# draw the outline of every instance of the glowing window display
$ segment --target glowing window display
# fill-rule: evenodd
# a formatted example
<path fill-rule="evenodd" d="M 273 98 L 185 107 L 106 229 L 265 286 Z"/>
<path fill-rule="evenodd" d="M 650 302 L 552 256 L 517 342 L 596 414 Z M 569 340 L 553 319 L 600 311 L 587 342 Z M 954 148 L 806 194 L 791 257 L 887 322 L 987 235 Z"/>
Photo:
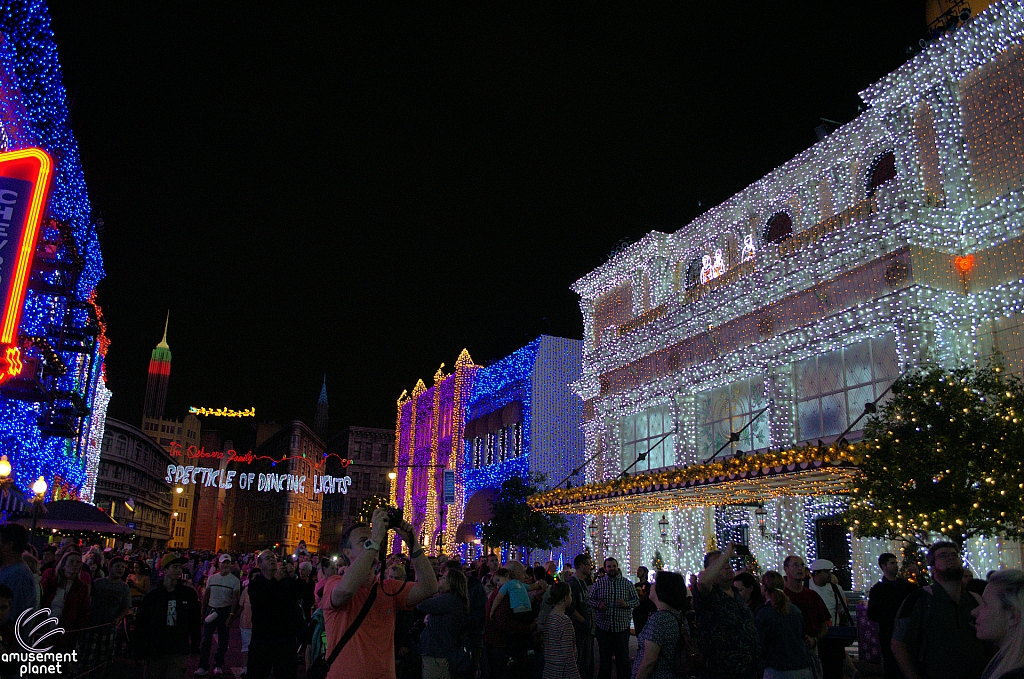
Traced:
<path fill-rule="evenodd" d="M 874 401 L 899 374 L 895 341 L 892 333 L 880 338 L 865 340 L 838 350 L 805 359 L 792 366 L 795 383 L 798 424 L 798 440 L 810 440 L 841 433 L 863 410 L 864 403 Z"/>
<path fill-rule="evenodd" d="M 637 414 L 625 417 L 622 424 L 622 468 L 637 472 L 657 469 L 674 464 L 674 441 L 672 416 L 670 407 L 666 405 L 653 407 Z M 646 460 L 637 461 L 637 456 L 647 452 Z"/>

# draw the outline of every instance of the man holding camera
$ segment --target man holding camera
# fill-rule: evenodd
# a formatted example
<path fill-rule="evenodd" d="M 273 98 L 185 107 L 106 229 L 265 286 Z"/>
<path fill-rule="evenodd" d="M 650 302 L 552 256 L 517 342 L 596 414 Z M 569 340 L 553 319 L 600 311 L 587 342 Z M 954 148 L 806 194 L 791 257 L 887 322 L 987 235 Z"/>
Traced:
<path fill-rule="evenodd" d="M 422 547 L 417 544 L 412 525 L 396 516 L 389 526 L 389 507 L 379 507 L 373 513 L 370 527 L 363 523 L 355 524 L 347 529 L 341 538 L 341 550 L 350 563 L 343 576 L 332 576 L 324 587 L 322 603 L 327 637 L 326 653 L 329 657 L 341 638 L 357 618 L 372 593 L 375 597 L 364 619 L 331 666 L 327 679 L 395 679 L 394 646 L 394 628 L 397 611 L 412 609 L 438 591 L 437 579 Z M 388 531 L 392 526 L 409 548 L 417 579 L 415 583 L 386 579 L 374 585 L 381 550 L 386 548 Z"/>

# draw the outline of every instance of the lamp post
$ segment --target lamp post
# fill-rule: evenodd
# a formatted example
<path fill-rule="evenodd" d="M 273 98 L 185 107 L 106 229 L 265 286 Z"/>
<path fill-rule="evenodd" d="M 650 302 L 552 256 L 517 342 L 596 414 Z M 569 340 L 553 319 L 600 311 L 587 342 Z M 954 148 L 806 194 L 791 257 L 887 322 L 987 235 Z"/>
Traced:
<path fill-rule="evenodd" d="M 13 483 L 13 479 L 11 477 L 11 465 L 6 455 L 2 455 L 0 458 L 0 488 L 5 496 Z"/>
<path fill-rule="evenodd" d="M 660 530 L 660 534 L 662 542 L 665 543 L 667 539 L 669 522 L 666 515 L 664 513 L 658 523 Z"/>
<path fill-rule="evenodd" d="M 766 536 L 766 521 L 768 513 L 763 504 L 759 504 L 754 512 L 757 522 L 759 530 L 762 536 Z"/>
<path fill-rule="evenodd" d="M 32 486 L 31 489 L 35 495 L 33 499 L 34 510 L 30 533 L 30 536 L 34 538 L 36 535 L 36 530 L 38 519 L 48 486 L 43 476 L 40 476 Z"/>

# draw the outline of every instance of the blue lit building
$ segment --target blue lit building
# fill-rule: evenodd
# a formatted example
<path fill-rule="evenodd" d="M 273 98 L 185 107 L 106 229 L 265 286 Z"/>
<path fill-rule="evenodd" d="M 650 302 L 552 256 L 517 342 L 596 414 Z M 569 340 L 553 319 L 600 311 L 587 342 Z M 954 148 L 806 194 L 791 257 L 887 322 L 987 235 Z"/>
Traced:
<path fill-rule="evenodd" d="M 503 481 L 515 476 L 524 477 L 530 474 L 543 474 L 549 487 L 559 483 L 583 462 L 582 401 L 572 390 L 572 383 L 581 377 L 582 341 L 541 335 L 529 344 L 491 365 L 477 371 L 466 415 L 465 512 L 459 542 L 470 542 L 490 513 L 490 500 L 495 497 Z M 531 561 L 563 558 L 567 564 L 584 549 L 584 528 L 582 517 L 570 516 L 571 531 L 568 540 L 551 554 L 539 552 L 531 555 Z"/>
<path fill-rule="evenodd" d="M 24 366 L 18 377 L 6 381 L 0 391 L 0 453 L 9 457 L 18 491 L 3 501 L 5 509 L 17 510 L 23 493 L 42 475 L 48 486 L 46 500 L 70 498 L 91 501 L 95 488 L 108 394 L 103 376 L 103 362 L 107 344 L 101 310 L 95 302 L 95 287 L 103 275 L 103 264 L 76 141 L 71 131 L 57 50 L 45 3 L 32 0 L 0 0 L 0 152 L 39 146 L 54 159 L 54 172 L 17 338 Z"/>

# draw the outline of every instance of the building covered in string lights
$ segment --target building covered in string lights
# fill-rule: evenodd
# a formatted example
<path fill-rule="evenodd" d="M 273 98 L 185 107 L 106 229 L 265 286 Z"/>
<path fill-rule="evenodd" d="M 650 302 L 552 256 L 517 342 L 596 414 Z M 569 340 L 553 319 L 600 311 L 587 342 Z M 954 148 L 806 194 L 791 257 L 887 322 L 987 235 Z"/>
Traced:
<path fill-rule="evenodd" d="M 419 379 L 410 395 L 404 391 L 398 400 L 394 452 L 396 478 L 389 484 L 391 505 L 402 509 L 404 518 L 412 524 L 420 541 L 429 554 L 454 554 L 456 549 L 456 533 L 462 521 L 465 504 L 465 460 L 463 440 L 466 408 L 472 392 L 474 378 L 480 367 L 474 364 L 467 350 L 463 349 L 456 360 L 452 374 L 445 374 L 443 363 L 434 375 L 433 386 L 428 387 Z M 447 469 L 454 474 L 453 503 L 444 503 L 444 473 Z"/>
<path fill-rule="evenodd" d="M 855 443 L 865 420 L 856 421 L 907 368 L 932 363 L 982 362 L 998 353 L 1008 371 L 1024 373 L 1021 315 L 1024 289 L 1024 4 L 1016 1 L 996 3 L 860 94 L 867 110 L 803 153 L 672 234 L 652 232 L 576 282 L 585 326 L 582 376 L 574 385 L 583 402 L 587 486 L 553 491 L 536 499 L 535 507 L 584 515 L 589 546 L 597 555 L 615 554 L 625 570 L 651 564 L 657 551 L 668 569 L 697 573 L 706 548 L 730 538 L 747 542 L 762 567 L 778 567 L 787 553 L 829 558 L 843 568 L 844 585 L 864 588 L 877 578 L 875 555 L 893 546 L 850 536 L 840 518 L 851 457 L 827 449 L 841 435 Z M 971 539 L 964 547 L 975 573 L 1021 564 L 1017 544 Z"/>
<path fill-rule="evenodd" d="M 583 463 L 582 400 L 572 391 L 572 384 L 581 377 L 582 341 L 544 335 L 506 357 L 477 371 L 467 411 L 463 436 L 465 443 L 464 482 L 466 503 L 456 540 L 461 545 L 475 545 L 465 556 L 477 556 L 481 527 L 491 517 L 491 505 L 504 481 L 514 477 L 544 476 L 543 486 L 551 487 L 573 477 L 573 471 Z M 570 565 L 574 556 L 584 550 L 584 525 L 581 517 L 569 516 L 570 535 L 560 547 L 531 555 L 530 561 L 553 559 Z"/>
<path fill-rule="evenodd" d="M 48 483 L 47 500 L 70 498 L 91 501 L 95 490 L 107 403 L 110 397 L 103 374 L 107 342 L 101 309 L 95 302 L 95 287 L 103 275 L 103 264 L 76 141 L 71 131 L 60 64 L 45 3 L 33 0 L 0 1 L 0 152 L 35 147 L 43 149 L 54 161 L 52 182 L 28 282 L 21 319 L 13 345 L 20 351 L 22 370 L 0 387 L 0 450 L 11 462 L 15 484 L 25 494 L 40 475 Z M 14 511 L 21 494 L 11 494 L 5 504 Z"/>

